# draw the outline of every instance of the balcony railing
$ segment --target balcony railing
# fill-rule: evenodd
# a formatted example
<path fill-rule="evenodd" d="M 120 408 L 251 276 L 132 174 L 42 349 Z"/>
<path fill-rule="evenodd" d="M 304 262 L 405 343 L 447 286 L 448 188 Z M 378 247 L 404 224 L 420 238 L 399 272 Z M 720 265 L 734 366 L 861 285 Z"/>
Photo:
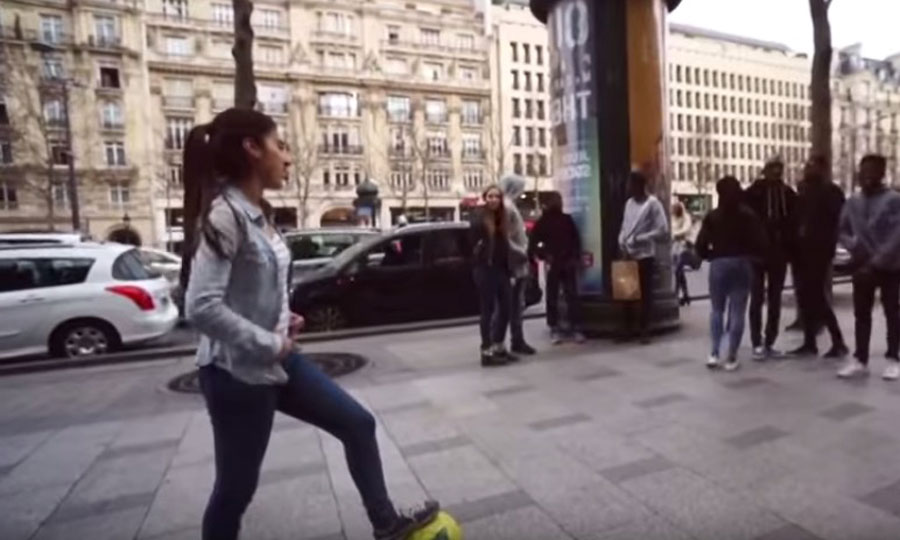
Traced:
<path fill-rule="evenodd" d="M 480 161 L 486 159 L 486 153 L 484 149 L 464 149 L 462 153 L 462 160 L 476 160 Z"/>
<path fill-rule="evenodd" d="M 363 147 L 358 145 L 319 145 L 319 153 L 331 155 L 363 155 Z"/>
<path fill-rule="evenodd" d="M 315 30 L 312 34 L 312 42 L 328 42 L 349 43 L 353 43 L 357 42 L 359 38 L 357 34 L 349 32 L 345 32 L 329 30 Z"/>
<path fill-rule="evenodd" d="M 162 99 L 164 107 L 174 109 L 194 109 L 195 104 L 193 96 L 163 96 Z"/>
<path fill-rule="evenodd" d="M 50 128 L 59 129 L 64 128 L 66 124 L 66 121 L 64 117 L 54 117 L 48 118 L 45 121 L 46 126 Z"/>
<path fill-rule="evenodd" d="M 399 146 L 391 146 L 389 150 L 389 156 L 396 158 L 407 158 L 412 156 L 412 152 L 410 148 Z"/>
<path fill-rule="evenodd" d="M 386 39 L 381 41 L 381 48 L 397 48 L 409 50 L 424 51 L 439 51 L 453 55 L 464 55 L 481 56 L 485 55 L 487 51 L 486 47 L 479 48 L 476 44 L 469 46 L 451 45 L 440 42 L 433 42 L 421 40 Z"/>
<path fill-rule="evenodd" d="M 287 107 L 288 107 L 286 102 L 260 102 L 260 107 L 262 112 L 269 114 L 287 114 Z"/>
<path fill-rule="evenodd" d="M 122 47 L 122 41 L 121 36 L 97 35 L 91 35 L 88 39 L 88 45 L 92 47 L 108 49 L 114 49 Z"/>
<path fill-rule="evenodd" d="M 360 116 L 358 108 L 346 107 L 340 107 L 318 106 L 318 112 L 319 116 L 343 118 L 356 118 Z"/>
<path fill-rule="evenodd" d="M 448 122 L 448 116 L 446 113 L 444 114 L 425 115 L 427 116 L 425 118 L 427 123 L 434 124 L 444 124 Z"/>
<path fill-rule="evenodd" d="M 449 148 L 428 148 L 427 151 L 427 155 L 432 158 L 451 158 L 451 153 Z"/>
<path fill-rule="evenodd" d="M 434 192 L 446 192 L 450 191 L 450 183 L 449 179 L 442 179 L 438 180 L 432 179 L 427 182 L 427 184 L 430 190 Z"/>
<path fill-rule="evenodd" d="M 471 114 L 469 115 L 463 115 L 461 119 L 463 125 L 470 126 L 475 126 L 483 124 L 483 116 L 479 114 Z"/>
<path fill-rule="evenodd" d="M 289 27 L 284 25 L 254 25 L 254 29 L 255 33 L 259 35 L 270 36 L 287 36 L 289 32 Z"/>
<path fill-rule="evenodd" d="M 120 119 L 115 120 L 111 119 L 103 119 L 101 123 L 103 129 L 112 130 L 120 130 L 124 129 L 124 122 Z"/>

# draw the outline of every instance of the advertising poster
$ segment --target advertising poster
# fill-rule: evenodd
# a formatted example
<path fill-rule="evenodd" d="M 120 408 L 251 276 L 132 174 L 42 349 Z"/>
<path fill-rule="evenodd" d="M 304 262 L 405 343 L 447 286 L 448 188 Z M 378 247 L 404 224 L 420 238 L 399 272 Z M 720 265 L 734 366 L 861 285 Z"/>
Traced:
<path fill-rule="evenodd" d="M 550 112 L 554 149 L 554 178 L 557 188 L 562 194 L 566 211 L 572 214 L 580 231 L 586 267 L 580 285 L 580 293 L 603 294 L 602 230 L 601 215 L 600 160 L 598 138 L 598 106 L 593 71 L 594 37 L 592 33 L 593 2 L 588 0 L 563 0 L 556 3 L 549 15 L 548 25 L 550 42 L 551 74 L 551 93 Z"/>

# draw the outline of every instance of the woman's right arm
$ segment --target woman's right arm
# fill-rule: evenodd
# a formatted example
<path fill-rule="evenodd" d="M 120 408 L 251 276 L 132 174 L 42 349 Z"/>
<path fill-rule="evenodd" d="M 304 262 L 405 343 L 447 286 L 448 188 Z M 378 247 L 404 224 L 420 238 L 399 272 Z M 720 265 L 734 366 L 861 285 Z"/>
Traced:
<path fill-rule="evenodd" d="M 286 339 L 273 331 L 264 329 L 234 312 L 224 301 L 231 274 L 233 260 L 238 252 L 244 236 L 232 210 L 227 204 L 214 204 L 209 216 L 209 223 L 218 234 L 218 239 L 222 254 L 217 253 L 202 233 L 198 234 L 200 242 L 194 257 L 186 298 L 186 312 L 188 320 L 202 333 L 211 338 L 243 351 L 249 356 L 275 362 L 284 351 Z"/>

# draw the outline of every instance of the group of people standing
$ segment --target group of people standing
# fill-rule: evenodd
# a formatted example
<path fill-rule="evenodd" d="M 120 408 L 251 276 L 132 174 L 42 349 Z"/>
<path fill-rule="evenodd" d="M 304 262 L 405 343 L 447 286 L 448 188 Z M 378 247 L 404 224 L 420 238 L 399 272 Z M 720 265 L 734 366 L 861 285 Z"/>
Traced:
<path fill-rule="evenodd" d="M 562 197 L 557 193 L 552 193 L 543 214 L 528 237 L 524 221 L 515 203 L 525 190 L 525 179 L 513 175 L 503 178 L 500 184 L 487 187 L 482 194 L 484 204 L 471 218 L 470 237 L 473 253 L 474 276 L 479 293 L 480 307 L 481 362 L 484 367 L 502 366 L 516 361 L 519 355 L 533 355 L 537 351 L 525 341 L 523 326 L 526 284 L 532 278 L 532 260 L 541 259 L 547 264 L 547 317 L 554 343 L 561 343 L 567 336 L 580 343 L 585 339 L 580 331 L 579 308 L 576 286 L 581 257 L 580 237 L 572 217 L 562 212 Z M 568 328 L 564 330 L 560 322 L 558 304 L 560 286 L 566 299 Z M 512 337 L 509 350 L 505 345 L 507 329 Z"/>
<path fill-rule="evenodd" d="M 861 190 L 846 202 L 843 191 L 829 180 L 827 159 L 814 155 L 805 165 L 803 177 L 796 191 L 784 181 L 784 164 L 776 159 L 766 164 L 762 177 L 744 191 L 735 177 L 725 177 L 718 182 L 719 206 L 705 217 L 695 245 L 699 255 L 710 262 L 709 284 L 712 307 L 710 319 L 711 350 L 707 365 L 712 368 L 738 369 L 739 363 L 737 353 L 742 338 L 748 301 L 753 358 L 760 361 L 784 357 L 775 347 L 779 333 L 782 295 L 789 265 L 792 271 L 804 339 L 801 346 L 787 354 L 792 357 L 818 356 L 817 335 L 824 326 L 830 334 L 832 346 L 823 356 L 838 359 L 850 354 L 830 301 L 833 260 L 839 243 L 851 253 L 856 343 L 855 357 L 839 369 L 838 377 L 851 378 L 867 374 L 875 290 L 880 290 L 887 326 L 887 366 L 882 377 L 887 380 L 900 379 L 900 194 L 885 185 L 886 159 L 874 154 L 862 158 L 858 176 Z M 721 343 L 727 333 L 728 347 L 723 360 Z M 763 326 L 763 305 L 767 305 L 765 330 Z"/>

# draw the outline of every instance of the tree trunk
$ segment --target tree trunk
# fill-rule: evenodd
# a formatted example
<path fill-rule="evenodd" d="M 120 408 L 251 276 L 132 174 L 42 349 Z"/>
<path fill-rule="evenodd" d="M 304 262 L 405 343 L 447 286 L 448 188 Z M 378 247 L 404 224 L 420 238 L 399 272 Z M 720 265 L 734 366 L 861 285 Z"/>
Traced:
<path fill-rule="evenodd" d="M 812 155 L 820 155 L 826 158 L 828 164 L 826 170 L 830 178 L 832 172 L 831 168 L 832 158 L 832 108 L 830 82 L 832 58 L 833 54 L 830 23 L 828 17 L 828 11 L 832 0 L 809 0 L 810 10 L 814 31 L 814 53 L 812 67 L 811 88 Z"/>
<path fill-rule="evenodd" d="M 242 108 L 254 108 L 257 102 L 257 95 L 253 62 L 253 46 L 254 34 L 251 23 L 251 17 L 253 10 L 253 4 L 251 0 L 233 0 L 234 22 L 234 45 L 232 51 L 236 69 L 235 80 L 235 107 Z"/>

